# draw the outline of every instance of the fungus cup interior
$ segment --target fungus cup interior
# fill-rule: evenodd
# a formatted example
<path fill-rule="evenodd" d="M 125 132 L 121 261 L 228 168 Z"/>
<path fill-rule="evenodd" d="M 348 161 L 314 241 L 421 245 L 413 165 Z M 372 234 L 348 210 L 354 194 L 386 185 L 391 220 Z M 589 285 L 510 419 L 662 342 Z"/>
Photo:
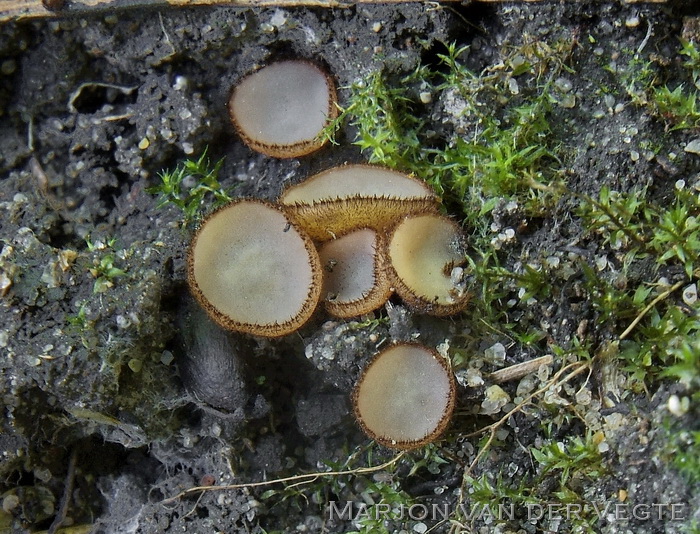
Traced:
<path fill-rule="evenodd" d="M 242 138 L 252 149 L 267 155 L 283 158 L 304 156 L 320 148 L 325 142 L 318 137 L 324 127 L 337 115 L 335 84 L 328 74 L 312 62 L 304 60 L 287 60 L 273 63 L 247 76 L 234 88 L 229 103 L 230 117 Z"/>
<path fill-rule="evenodd" d="M 454 378 L 447 362 L 434 350 L 417 344 L 401 343 L 392 346 L 377 355 L 366 368 L 353 393 L 354 412 L 359 425 L 371 438 L 388 447 L 403 449 L 416 448 L 436 439 L 447 428 L 455 403 L 455 387 Z"/>
<path fill-rule="evenodd" d="M 399 172 L 372 165 L 357 164 L 335 167 L 313 176 L 301 183 L 288 187 L 280 197 L 280 203 L 288 207 L 286 212 L 317 241 L 326 241 L 357 228 L 368 227 L 378 230 L 384 230 L 399 218 L 411 213 L 437 210 L 438 198 L 426 183 Z"/>
<path fill-rule="evenodd" d="M 363 228 L 323 244 L 319 250 L 319 254 L 323 268 L 323 283 L 322 298 L 327 311 L 337 317 L 353 317 L 367 313 L 382 306 L 390 296 L 391 289 L 386 272 L 386 266 L 381 248 L 378 244 L 379 237 L 373 229 Z"/>
<path fill-rule="evenodd" d="M 465 238 L 461 229 L 454 221 L 434 213 L 408 216 L 397 224 L 388 240 L 387 257 L 391 265 L 390 274 L 397 293 L 410 305 L 424 312 L 436 315 L 446 315 L 456 313 L 466 306 L 469 297 L 461 283 L 460 267 L 465 261 Z"/>
<path fill-rule="evenodd" d="M 239 200 L 227 205 L 213 213 L 203 222 L 191 245 L 188 257 L 188 281 L 195 298 L 216 322 L 225 328 L 257 335 L 276 337 L 290 333 L 303 324 L 313 312 L 320 296 L 321 280 L 320 260 L 312 242 L 306 234 L 292 225 L 281 210 L 267 202 L 256 200 Z"/>

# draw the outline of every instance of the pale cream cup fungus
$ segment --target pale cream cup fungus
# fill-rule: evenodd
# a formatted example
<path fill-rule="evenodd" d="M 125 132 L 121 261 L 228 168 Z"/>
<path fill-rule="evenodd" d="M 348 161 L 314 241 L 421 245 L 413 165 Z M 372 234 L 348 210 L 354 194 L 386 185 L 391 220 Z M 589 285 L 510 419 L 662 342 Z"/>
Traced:
<path fill-rule="evenodd" d="M 436 440 L 448 426 L 455 404 L 456 389 L 454 377 L 448 362 L 434 350 L 415 343 L 398 343 L 379 353 L 368 365 L 355 388 L 352 397 L 355 416 L 359 425 L 368 436 L 385 446 L 400 449 L 412 449 Z"/>
<path fill-rule="evenodd" d="M 374 165 L 354 164 L 331 168 L 286 189 L 278 201 L 284 205 L 291 218 L 307 231 L 314 240 L 326 241 L 355 229 L 367 227 L 380 231 L 385 230 L 400 217 L 411 213 L 431 211 L 437 211 L 439 199 L 426 183 L 402 173 Z"/>
<path fill-rule="evenodd" d="M 337 114 L 337 101 L 335 85 L 330 75 L 312 62 L 305 60 L 286 60 L 270 64 L 244 78 L 233 90 L 228 104 L 230 117 L 240 136 L 247 145 L 254 150 L 273 157 L 282 158 L 300 157 L 318 150 L 325 143 L 320 133 Z"/>
<path fill-rule="evenodd" d="M 341 318 L 355 317 L 377 309 L 387 301 L 392 291 L 387 275 L 386 263 L 382 247 L 379 243 L 380 238 L 375 230 L 364 228 L 349 233 L 334 240 L 323 243 L 318 251 L 323 269 L 323 286 L 321 298 L 327 311 L 332 315 Z"/>
<path fill-rule="evenodd" d="M 188 283 L 195 298 L 213 319 L 224 328 L 260 336 L 277 337 L 293 332 L 311 316 L 319 300 L 321 289 L 321 266 L 317 251 L 309 237 L 292 223 L 278 207 L 261 200 L 245 199 L 235 201 L 219 209 L 205 219 L 191 244 L 188 256 Z"/>
<path fill-rule="evenodd" d="M 469 297 L 463 282 L 463 271 L 460 266 L 465 263 L 465 237 L 460 226 L 450 219 L 435 213 L 407 216 L 395 226 L 387 241 L 387 257 L 389 261 L 389 276 L 397 294 L 410 306 L 420 312 L 441 316 L 454 314 L 465 308 Z"/>

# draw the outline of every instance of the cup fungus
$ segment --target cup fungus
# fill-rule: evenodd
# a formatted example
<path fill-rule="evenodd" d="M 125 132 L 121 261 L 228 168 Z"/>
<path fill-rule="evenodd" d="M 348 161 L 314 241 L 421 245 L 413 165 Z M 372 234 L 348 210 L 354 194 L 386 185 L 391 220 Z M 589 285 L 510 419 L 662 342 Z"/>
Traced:
<path fill-rule="evenodd" d="M 461 228 L 453 221 L 443 216 L 433 213 L 408 216 L 395 226 L 388 239 L 387 256 L 390 266 L 389 273 L 390 279 L 397 293 L 404 301 L 417 310 L 434 315 L 450 315 L 460 311 L 467 305 L 468 297 L 462 282 L 463 271 L 459 266 L 465 262 L 464 237 Z"/>
<path fill-rule="evenodd" d="M 192 293 L 200 304 L 217 323 L 226 329 L 270 337 L 286 335 L 301 326 L 312 314 L 319 300 L 321 289 L 321 268 L 319 256 L 312 242 L 305 232 L 295 227 L 280 209 L 265 201 L 245 199 L 234 201 L 211 214 L 202 224 L 191 244 L 188 256 L 188 280 Z"/>
<path fill-rule="evenodd" d="M 438 199 L 426 183 L 399 172 L 372 165 L 357 164 L 332 168 L 311 177 L 301 183 L 287 188 L 280 197 L 280 203 L 286 206 L 288 214 L 317 241 L 326 241 L 355 229 L 369 227 L 379 231 L 385 229 L 400 217 L 412 213 L 437 210 Z"/>
<path fill-rule="evenodd" d="M 377 233 L 373 229 L 363 228 L 323 244 L 319 250 L 320 257 L 323 268 L 323 280 L 322 299 L 328 312 L 334 316 L 344 318 L 358 316 L 376 309 L 383 305 L 389 297 L 392 291 L 387 275 L 384 257 Z"/>
<path fill-rule="evenodd" d="M 247 76 L 234 89 L 229 101 L 229 112 L 232 121 L 242 139 L 252 149 L 267 155 L 279 158 L 290 158 L 306 155 L 320 148 L 325 142 L 319 135 L 323 129 L 337 114 L 335 85 L 329 74 L 311 62 L 304 60 L 287 60 L 273 63 Z"/>
<path fill-rule="evenodd" d="M 352 397 L 355 416 L 363 431 L 377 442 L 389 447 L 401 449 L 413 449 L 435 440 L 447 428 L 455 403 L 455 381 L 449 365 L 435 350 L 413 343 L 398 343 L 379 353 L 368 365 L 355 388 Z"/>

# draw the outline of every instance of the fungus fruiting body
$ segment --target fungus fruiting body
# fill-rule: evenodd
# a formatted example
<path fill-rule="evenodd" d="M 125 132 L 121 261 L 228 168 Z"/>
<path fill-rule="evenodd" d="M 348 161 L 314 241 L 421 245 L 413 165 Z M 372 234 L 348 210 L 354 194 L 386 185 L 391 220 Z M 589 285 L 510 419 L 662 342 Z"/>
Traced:
<path fill-rule="evenodd" d="M 400 297 L 415 309 L 435 315 L 449 315 L 461 310 L 467 305 L 468 297 L 462 282 L 462 270 L 460 266 L 465 262 L 464 238 L 461 228 L 452 220 L 434 213 L 407 216 L 396 225 L 389 237 L 387 247 L 387 256 L 390 266 L 390 279 Z"/>
<path fill-rule="evenodd" d="M 309 237 L 290 222 L 282 211 L 270 203 L 258 200 L 245 199 L 235 201 L 216 211 L 205 220 L 193 240 L 188 257 L 188 282 L 196 299 L 216 322 L 225 328 L 261 336 L 276 337 L 290 333 L 303 324 L 313 312 L 318 302 L 321 289 L 321 270 L 319 257 Z"/>
<path fill-rule="evenodd" d="M 416 448 L 434 440 L 446 429 L 455 404 L 455 381 L 449 365 L 436 351 L 414 343 L 398 343 L 384 350 L 373 359 L 365 370 L 353 392 L 353 403 L 355 416 L 363 431 L 376 441 L 388 447 L 403 449 Z"/>
<path fill-rule="evenodd" d="M 244 142 L 254 150 L 273 157 L 286 158 L 303 156 L 320 148 L 325 142 L 319 135 L 323 129 L 337 114 L 335 84 L 327 73 L 312 62 L 304 60 L 287 60 L 273 63 L 247 76 L 234 89 L 229 101 L 229 111 L 231 119 Z"/>
<path fill-rule="evenodd" d="M 391 293 L 391 287 L 387 275 L 385 261 L 382 248 L 379 244 L 379 237 L 373 229 L 363 228 L 323 244 L 319 249 L 319 253 L 323 270 L 323 288 L 321 297 L 328 312 L 337 317 L 355 317 L 376 309 L 385 303 Z"/>
<path fill-rule="evenodd" d="M 322 172 L 286 189 L 280 197 L 280 203 L 284 205 L 291 218 L 307 231 L 314 240 L 325 241 L 358 228 L 367 227 L 380 231 L 384 230 L 400 217 L 412 213 L 437 210 L 438 198 L 426 183 L 399 172 L 372 165 L 357 164 L 337 167 Z"/>

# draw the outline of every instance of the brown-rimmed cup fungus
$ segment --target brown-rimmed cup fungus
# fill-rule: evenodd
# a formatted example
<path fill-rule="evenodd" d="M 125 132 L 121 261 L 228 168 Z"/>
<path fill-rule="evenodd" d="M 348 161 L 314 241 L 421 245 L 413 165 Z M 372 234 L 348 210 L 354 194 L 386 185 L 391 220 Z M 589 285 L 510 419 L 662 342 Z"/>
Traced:
<path fill-rule="evenodd" d="M 229 115 L 243 141 L 254 150 L 273 157 L 282 158 L 300 157 L 318 150 L 325 142 L 320 133 L 337 114 L 337 102 L 335 84 L 330 75 L 318 66 L 308 60 L 286 60 L 272 63 L 247 76 L 233 89 L 229 102 Z"/>
<path fill-rule="evenodd" d="M 463 272 L 461 265 L 465 263 L 465 237 L 460 226 L 450 219 L 435 213 L 426 213 L 406 217 L 397 224 L 392 231 L 387 242 L 387 254 L 390 279 L 398 295 L 412 308 L 425 313 L 441 316 L 457 313 L 466 307 L 469 296 L 464 287 Z"/>
<path fill-rule="evenodd" d="M 298 184 L 291 186 L 284 191 L 279 200 L 291 217 L 316 241 L 326 241 L 358 228 L 367 227 L 380 231 L 385 230 L 399 218 L 410 213 L 436 211 L 438 206 L 438 198 L 426 183 L 402 173 L 374 165 L 353 164 L 335 167 L 317 174 Z"/>
<path fill-rule="evenodd" d="M 322 280 L 320 259 L 311 239 L 291 222 L 279 208 L 263 200 L 244 199 L 234 201 L 219 209 L 206 218 L 192 241 L 188 256 L 188 280 L 192 293 L 200 304 L 217 323 L 227 329 L 267 337 L 279 337 L 292 332 L 301 326 L 312 314 L 320 297 Z"/>
<path fill-rule="evenodd" d="M 413 449 L 433 441 L 439 437 L 448 425 L 455 405 L 456 389 L 454 377 L 448 362 L 434 350 L 415 343 L 398 343 L 382 351 L 369 363 L 354 390 L 352 398 L 355 416 L 360 426 L 366 434 L 379 443 L 388 447 L 400 449 Z"/>
<path fill-rule="evenodd" d="M 363 228 L 349 233 L 336 239 L 322 244 L 319 253 L 323 269 L 323 288 L 321 297 L 328 312 L 332 315 L 342 318 L 355 317 L 377 309 L 387 301 L 392 291 L 387 275 L 387 270 L 382 246 L 379 245 L 380 236 L 373 229 Z"/>

